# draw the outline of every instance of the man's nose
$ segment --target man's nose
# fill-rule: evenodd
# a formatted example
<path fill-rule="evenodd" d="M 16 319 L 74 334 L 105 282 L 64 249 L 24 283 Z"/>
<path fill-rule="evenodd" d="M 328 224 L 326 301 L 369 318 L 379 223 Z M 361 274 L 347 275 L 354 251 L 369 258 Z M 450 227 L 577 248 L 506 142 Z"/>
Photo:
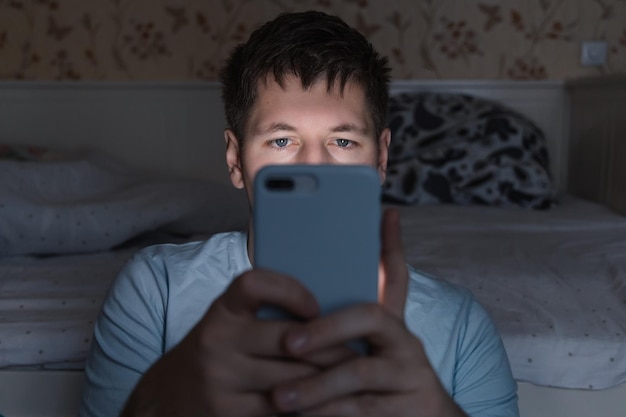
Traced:
<path fill-rule="evenodd" d="M 301 149 L 299 163 L 304 164 L 316 165 L 321 164 L 326 164 L 330 163 L 332 159 L 327 149 L 323 146 L 306 146 Z"/>

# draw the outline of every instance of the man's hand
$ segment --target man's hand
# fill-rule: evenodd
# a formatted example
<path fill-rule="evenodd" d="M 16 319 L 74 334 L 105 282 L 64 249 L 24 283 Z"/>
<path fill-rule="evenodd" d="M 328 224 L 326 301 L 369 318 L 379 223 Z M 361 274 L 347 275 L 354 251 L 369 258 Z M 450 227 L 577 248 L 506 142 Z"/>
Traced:
<path fill-rule="evenodd" d="M 324 416 L 464 416 L 463 412 L 445 391 L 427 358 L 420 341 L 411 334 L 404 324 L 404 307 L 407 294 L 408 274 L 401 241 L 398 212 L 386 211 L 383 221 L 383 242 L 381 275 L 384 283 L 379 304 L 363 305 L 348 309 L 314 320 L 288 331 L 285 344 L 294 358 L 305 358 L 315 352 L 343 344 L 350 340 L 365 338 L 370 343 L 371 355 L 354 357 L 329 367 L 322 372 L 312 373 L 297 380 L 279 384 L 273 391 L 273 399 L 280 412 L 302 411 L 305 415 Z"/>
<path fill-rule="evenodd" d="M 223 295 L 218 298 L 200 321 L 180 343 L 153 365 L 140 381 L 126 404 L 123 416 L 175 416 L 179 415 L 238 416 L 267 416 L 277 412 L 269 394 L 274 386 L 294 380 L 304 378 L 318 372 L 318 366 L 337 362 L 342 354 L 342 349 L 321 350 L 308 356 L 307 362 L 286 359 L 285 333 L 294 322 L 264 321 L 256 319 L 256 312 L 261 305 L 268 304 L 279 306 L 306 320 L 317 316 L 319 307 L 311 294 L 294 279 L 265 271 L 255 270 L 243 274 L 230 285 Z"/>

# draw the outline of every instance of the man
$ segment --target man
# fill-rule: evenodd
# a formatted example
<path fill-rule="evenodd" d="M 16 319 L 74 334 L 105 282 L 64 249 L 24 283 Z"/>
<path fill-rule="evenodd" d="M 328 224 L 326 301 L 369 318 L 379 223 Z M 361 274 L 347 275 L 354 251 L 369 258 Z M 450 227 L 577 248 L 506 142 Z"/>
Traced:
<path fill-rule="evenodd" d="M 100 415 L 151 416 L 197 415 L 216 416 L 265 416 L 294 412 L 322 416 L 517 416 L 516 388 L 500 338 L 485 312 L 467 292 L 407 269 L 401 248 L 398 213 L 389 210 L 383 217 L 381 267 L 385 283 L 381 304 L 357 306 L 320 318 L 316 301 L 295 279 L 251 267 L 254 250 L 249 234 L 235 232 L 216 235 L 207 241 L 180 245 L 162 245 L 145 249 L 134 257 L 111 287 L 95 328 L 94 341 L 86 368 L 87 379 L 80 415 Z M 375 167 L 384 179 L 390 134 L 385 124 L 389 77 L 387 61 L 376 53 L 364 37 L 337 18 L 318 12 L 284 14 L 255 31 L 247 43 L 236 48 L 221 73 L 225 110 L 230 128 L 226 130 L 226 157 L 232 184 L 246 190 L 253 205 L 252 180 L 259 169 L 267 164 L 363 164 Z M 301 323 L 257 320 L 254 315 L 261 304 L 274 304 L 306 319 Z M 369 356 L 357 356 L 345 347 L 345 341 L 365 337 L 373 348 Z"/>

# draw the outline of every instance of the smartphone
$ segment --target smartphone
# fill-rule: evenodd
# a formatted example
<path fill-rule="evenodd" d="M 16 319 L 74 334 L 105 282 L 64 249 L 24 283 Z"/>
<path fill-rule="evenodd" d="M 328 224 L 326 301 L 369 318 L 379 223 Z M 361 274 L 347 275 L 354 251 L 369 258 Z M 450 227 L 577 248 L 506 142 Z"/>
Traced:
<path fill-rule="evenodd" d="M 254 265 L 258 267 L 276 271 L 297 278 L 316 298 L 320 306 L 322 315 L 359 303 L 378 302 L 378 270 L 380 253 L 381 181 L 377 171 L 369 166 L 351 165 L 274 165 L 262 168 L 255 177 L 253 201 Z M 272 306 L 263 306 L 258 313 L 258 318 L 271 319 L 295 318 L 288 313 Z"/>

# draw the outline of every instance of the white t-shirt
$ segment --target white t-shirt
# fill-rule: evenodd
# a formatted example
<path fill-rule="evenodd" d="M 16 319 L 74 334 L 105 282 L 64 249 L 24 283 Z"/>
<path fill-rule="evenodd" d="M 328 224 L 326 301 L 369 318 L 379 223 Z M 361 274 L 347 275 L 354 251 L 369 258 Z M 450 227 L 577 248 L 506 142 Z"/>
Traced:
<path fill-rule="evenodd" d="M 86 364 L 86 381 L 79 416 L 117 416 L 138 381 L 151 365 L 182 340 L 234 278 L 252 268 L 247 253 L 247 235 L 241 232 L 230 232 L 216 235 L 203 242 L 157 245 L 142 250 L 134 256 L 111 286 L 95 326 L 93 342 Z M 405 315 L 407 326 L 422 342 L 428 357 L 445 388 L 460 406 L 471 416 L 518 417 L 516 385 L 500 337 L 486 312 L 466 290 L 410 270 L 410 283 Z"/>

